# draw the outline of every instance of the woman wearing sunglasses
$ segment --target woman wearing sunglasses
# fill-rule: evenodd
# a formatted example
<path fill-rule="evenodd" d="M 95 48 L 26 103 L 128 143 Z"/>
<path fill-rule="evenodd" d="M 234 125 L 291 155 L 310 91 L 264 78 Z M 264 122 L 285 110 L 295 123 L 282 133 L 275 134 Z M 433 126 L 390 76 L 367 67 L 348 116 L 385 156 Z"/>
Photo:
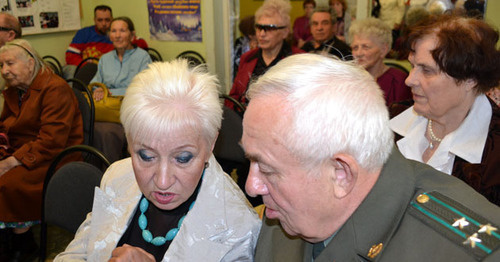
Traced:
<path fill-rule="evenodd" d="M 249 102 L 245 95 L 247 89 L 250 82 L 264 73 L 279 61 L 287 56 L 298 53 L 305 52 L 288 44 L 285 40 L 288 36 L 290 31 L 290 14 L 291 6 L 288 0 L 268 0 L 256 11 L 255 16 L 256 22 L 255 27 L 258 44 L 258 48 L 253 49 L 243 54 L 240 60 L 239 68 L 229 95 L 245 105 Z M 226 102 L 226 106 L 233 107 L 232 102 Z"/>

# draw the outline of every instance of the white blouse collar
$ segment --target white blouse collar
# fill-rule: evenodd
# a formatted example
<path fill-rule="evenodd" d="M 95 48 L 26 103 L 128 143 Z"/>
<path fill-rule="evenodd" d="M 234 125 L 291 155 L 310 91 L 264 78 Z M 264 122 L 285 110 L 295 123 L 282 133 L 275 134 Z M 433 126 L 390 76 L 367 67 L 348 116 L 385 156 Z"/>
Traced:
<path fill-rule="evenodd" d="M 471 163 L 476 164 L 481 162 L 482 157 L 492 115 L 492 110 L 490 104 L 485 95 L 479 95 L 476 99 L 469 113 L 459 128 L 444 137 L 438 148 L 427 164 L 445 173 L 451 174 L 455 155 Z M 412 107 L 390 120 L 390 128 L 396 133 L 404 137 L 397 142 L 398 147 L 403 155 L 407 158 L 422 162 L 422 156 L 429 143 L 425 137 L 425 133 L 427 126 L 427 118 L 417 115 Z"/>

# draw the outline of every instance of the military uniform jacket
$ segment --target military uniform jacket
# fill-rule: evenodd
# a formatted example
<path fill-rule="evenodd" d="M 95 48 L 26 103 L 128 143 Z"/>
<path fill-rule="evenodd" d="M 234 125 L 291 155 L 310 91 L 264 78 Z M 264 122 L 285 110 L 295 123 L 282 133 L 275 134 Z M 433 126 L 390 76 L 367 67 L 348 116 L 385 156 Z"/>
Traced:
<path fill-rule="evenodd" d="M 394 148 L 391 156 L 383 168 L 379 178 L 372 190 L 354 213 L 337 232 L 331 241 L 314 262 L 333 261 L 500 261 L 500 246 L 498 226 L 500 222 L 500 209 L 457 178 L 441 173 L 426 165 L 406 159 Z M 297 261 L 312 262 L 312 244 L 297 238 L 287 237 L 279 225 L 279 221 L 264 219 L 256 250 L 255 261 Z"/>

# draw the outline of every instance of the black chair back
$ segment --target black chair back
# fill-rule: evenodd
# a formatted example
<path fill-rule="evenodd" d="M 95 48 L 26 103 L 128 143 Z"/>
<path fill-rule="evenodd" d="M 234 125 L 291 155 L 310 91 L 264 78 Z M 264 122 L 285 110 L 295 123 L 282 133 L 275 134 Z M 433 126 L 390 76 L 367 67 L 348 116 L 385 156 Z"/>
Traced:
<path fill-rule="evenodd" d="M 399 64 L 392 62 L 386 62 L 388 61 L 384 62 L 384 64 L 390 67 L 392 67 L 400 70 L 406 73 L 406 74 L 410 74 L 409 73 L 408 69 L 407 69 L 403 66 Z"/>
<path fill-rule="evenodd" d="M 148 48 L 144 49 L 147 51 L 151 58 L 153 62 L 159 62 L 163 61 L 163 59 L 159 52 L 156 49 L 148 47 Z"/>
<path fill-rule="evenodd" d="M 99 61 L 99 59 L 94 57 L 88 57 L 80 62 L 76 69 L 75 68 L 75 73 L 73 78 L 77 79 L 81 81 L 87 86 L 95 75 L 98 69 L 98 64 L 94 63 Z"/>
<path fill-rule="evenodd" d="M 62 67 L 58 59 L 53 56 L 49 55 L 47 55 L 42 58 L 44 61 L 54 72 L 56 74 L 59 76 L 63 77 Z"/>
<path fill-rule="evenodd" d="M 76 233 L 78 228 L 92 208 L 95 188 L 99 186 L 104 171 L 89 163 L 79 161 L 66 163 L 56 171 L 56 169 L 65 157 L 75 152 L 81 152 L 91 155 L 104 163 L 106 167 L 111 164 L 102 153 L 96 149 L 92 147 L 84 145 L 78 145 L 67 148 L 57 155 L 51 164 L 48 170 L 44 181 L 43 190 L 42 212 L 40 236 L 40 252 L 39 257 L 40 261 L 44 261 L 46 257 L 47 239 L 47 225 L 50 224 L 63 228 L 72 233 Z"/>
<path fill-rule="evenodd" d="M 205 64 L 206 62 L 204 58 L 198 53 L 194 51 L 189 50 L 181 53 L 176 57 L 179 58 L 184 58 L 188 60 L 191 66 L 197 66 L 201 64 Z"/>
<path fill-rule="evenodd" d="M 72 78 L 67 80 L 73 90 L 78 101 L 80 110 L 82 114 L 83 125 L 84 129 L 84 145 L 93 145 L 94 130 L 95 114 L 95 110 L 94 103 L 93 99 L 86 99 L 89 97 L 93 97 L 91 93 L 83 82 L 77 79 Z M 87 97 L 86 96 L 82 93 L 87 93 Z"/>

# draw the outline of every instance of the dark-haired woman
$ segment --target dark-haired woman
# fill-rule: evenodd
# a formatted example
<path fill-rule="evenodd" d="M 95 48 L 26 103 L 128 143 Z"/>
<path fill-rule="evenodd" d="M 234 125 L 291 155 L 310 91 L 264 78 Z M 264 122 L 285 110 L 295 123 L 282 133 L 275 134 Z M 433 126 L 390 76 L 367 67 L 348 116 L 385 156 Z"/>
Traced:
<path fill-rule="evenodd" d="M 445 173 L 458 177 L 496 204 L 500 205 L 500 146 L 500 108 L 484 94 L 499 84 L 500 78 L 500 51 L 496 46 L 499 36 L 498 32 L 483 21 L 475 19 L 445 15 L 429 19 L 426 23 L 416 27 L 410 32 L 408 43 L 411 51 L 408 59 L 413 67 L 405 83 L 412 88 L 414 106 L 391 120 L 391 128 L 399 135 L 404 137 L 396 143 L 405 157 L 425 163 Z"/>

